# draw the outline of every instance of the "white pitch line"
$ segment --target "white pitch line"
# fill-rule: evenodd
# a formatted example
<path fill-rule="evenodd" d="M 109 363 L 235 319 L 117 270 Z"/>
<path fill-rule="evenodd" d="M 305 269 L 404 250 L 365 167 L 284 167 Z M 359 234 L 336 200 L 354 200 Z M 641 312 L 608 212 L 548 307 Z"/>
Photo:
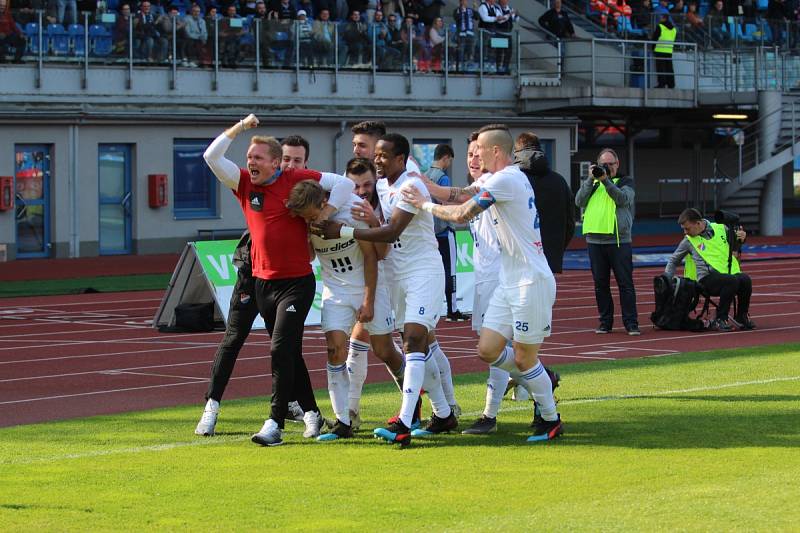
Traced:
<path fill-rule="evenodd" d="M 0 464 L 13 465 L 19 465 L 39 463 L 49 463 L 68 460 L 126 454 L 136 454 L 167 451 L 178 448 L 243 442 L 250 439 L 245 436 L 216 436 L 212 438 L 194 439 L 190 441 L 182 441 L 152 445 L 108 450 L 95 450 L 87 452 L 34 458 L 27 458 L 9 460 L 0 458 Z M 768 385 L 774 383 L 800 380 L 800 376 L 787 376 L 767 379 L 729 383 L 709 386 L 672 390 L 656 391 L 648 393 L 596 397 L 592 398 L 566 399 L 560 400 L 559 406 L 644 399 L 654 396 L 668 396 L 676 394 L 703 392 L 756 385 Z M 501 408 L 500 412 L 506 413 L 532 410 L 529 404 L 524 406 Z M 479 416 L 479 411 L 463 413 L 463 416 Z"/>

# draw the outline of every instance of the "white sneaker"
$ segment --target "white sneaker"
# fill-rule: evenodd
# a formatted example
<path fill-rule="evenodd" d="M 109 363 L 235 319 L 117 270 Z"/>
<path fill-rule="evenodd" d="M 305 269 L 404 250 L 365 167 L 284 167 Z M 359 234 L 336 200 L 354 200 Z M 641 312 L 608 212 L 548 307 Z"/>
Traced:
<path fill-rule="evenodd" d="M 274 420 L 271 419 L 267 419 L 259 432 L 251 436 L 252 442 L 265 446 L 275 446 L 283 444 L 282 437 L 282 431 Z"/>
<path fill-rule="evenodd" d="M 325 421 L 321 414 L 319 412 L 309 411 L 304 414 L 303 419 L 305 426 L 305 430 L 303 433 L 303 437 L 308 438 L 317 438 L 320 434 L 321 428 Z"/>
<path fill-rule="evenodd" d="M 304 419 L 304 412 L 297 401 L 293 401 L 288 403 L 288 410 L 286 420 L 296 422 L 302 422 Z"/>
<path fill-rule="evenodd" d="M 459 404 L 457 403 L 456 403 L 451 405 L 450 406 L 453 414 L 456 418 L 460 418 L 462 411 L 462 410 Z"/>
<path fill-rule="evenodd" d="M 512 397 L 512 401 L 526 401 L 532 399 L 529 393 L 525 387 L 521 385 L 517 385 L 513 388 Z"/>
<path fill-rule="evenodd" d="M 195 435 L 209 436 L 213 436 L 215 431 L 215 426 L 217 421 L 219 410 L 219 402 L 209 398 L 206 405 L 202 416 L 195 430 Z"/>

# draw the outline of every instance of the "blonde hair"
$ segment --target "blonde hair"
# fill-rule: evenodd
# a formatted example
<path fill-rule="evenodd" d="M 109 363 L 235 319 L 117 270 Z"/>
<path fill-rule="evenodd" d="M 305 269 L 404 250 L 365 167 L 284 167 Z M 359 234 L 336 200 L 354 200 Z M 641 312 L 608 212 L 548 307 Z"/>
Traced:
<path fill-rule="evenodd" d="M 316 180 L 303 180 L 294 185 L 285 204 L 288 210 L 294 213 L 298 213 L 303 210 L 311 206 L 321 208 L 326 200 L 326 193 Z"/>
<path fill-rule="evenodd" d="M 256 135 L 251 138 L 250 144 L 252 145 L 256 144 L 267 145 L 269 154 L 272 158 L 280 160 L 282 156 L 282 148 L 280 142 L 275 137 Z"/>
<path fill-rule="evenodd" d="M 486 134 L 487 140 L 489 142 L 489 146 L 498 146 L 503 153 L 510 156 L 513 153 L 514 143 L 511 133 L 507 126 L 503 124 L 490 124 L 483 127 L 478 130 L 479 135 L 482 134 Z"/>

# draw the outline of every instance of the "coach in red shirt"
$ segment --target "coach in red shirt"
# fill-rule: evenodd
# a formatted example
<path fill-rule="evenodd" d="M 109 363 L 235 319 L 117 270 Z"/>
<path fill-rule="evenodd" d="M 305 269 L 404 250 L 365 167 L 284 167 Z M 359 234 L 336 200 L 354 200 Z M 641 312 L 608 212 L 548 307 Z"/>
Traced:
<path fill-rule="evenodd" d="M 204 154 L 206 162 L 220 181 L 232 189 L 242 208 L 252 238 L 251 253 L 253 275 L 256 279 L 256 301 L 270 335 L 273 379 L 270 417 L 259 432 L 253 435 L 253 442 L 264 445 L 282 444 L 282 431 L 287 413 L 287 404 L 295 396 L 308 417 L 315 419 L 306 421 L 306 437 L 316 437 L 323 420 L 316 403 L 307 370 L 300 364 L 304 323 L 314 297 L 316 286 L 307 245 L 307 226 L 302 218 L 292 216 L 286 208 L 285 203 L 293 186 L 301 180 L 314 180 L 331 193 L 328 205 L 321 217 L 325 219 L 348 200 L 353 190 L 353 182 L 343 176 L 304 169 L 279 170 L 282 153 L 281 144 L 273 137 L 253 136 L 247 154 L 247 168 L 240 168 L 224 156 L 233 139 L 242 132 L 258 126 L 259 120 L 252 113 L 215 139 Z M 316 435 L 307 429 L 316 425 Z"/>

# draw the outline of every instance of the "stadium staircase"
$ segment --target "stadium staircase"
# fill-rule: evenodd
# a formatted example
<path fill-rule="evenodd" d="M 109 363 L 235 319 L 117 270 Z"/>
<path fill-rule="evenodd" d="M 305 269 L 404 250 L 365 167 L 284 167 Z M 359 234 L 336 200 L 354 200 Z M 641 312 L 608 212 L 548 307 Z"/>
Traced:
<path fill-rule="evenodd" d="M 771 207 L 763 205 L 762 196 L 768 175 L 794 160 L 800 152 L 800 94 L 784 93 L 782 97 L 782 105 L 774 111 L 759 118 L 741 129 L 744 142 L 740 145 L 728 146 L 718 150 L 715 163 L 715 174 L 717 178 L 728 180 L 727 184 L 720 189 L 718 201 L 721 208 L 739 213 L 743 226 L 754 229 L 758 228 L 762 210 Z M 769 149 L 771 139 L 765 139 L 762 133 L 766 124 L 772 132 L 779 126 L 779 131 L 773 147 Z"/>

